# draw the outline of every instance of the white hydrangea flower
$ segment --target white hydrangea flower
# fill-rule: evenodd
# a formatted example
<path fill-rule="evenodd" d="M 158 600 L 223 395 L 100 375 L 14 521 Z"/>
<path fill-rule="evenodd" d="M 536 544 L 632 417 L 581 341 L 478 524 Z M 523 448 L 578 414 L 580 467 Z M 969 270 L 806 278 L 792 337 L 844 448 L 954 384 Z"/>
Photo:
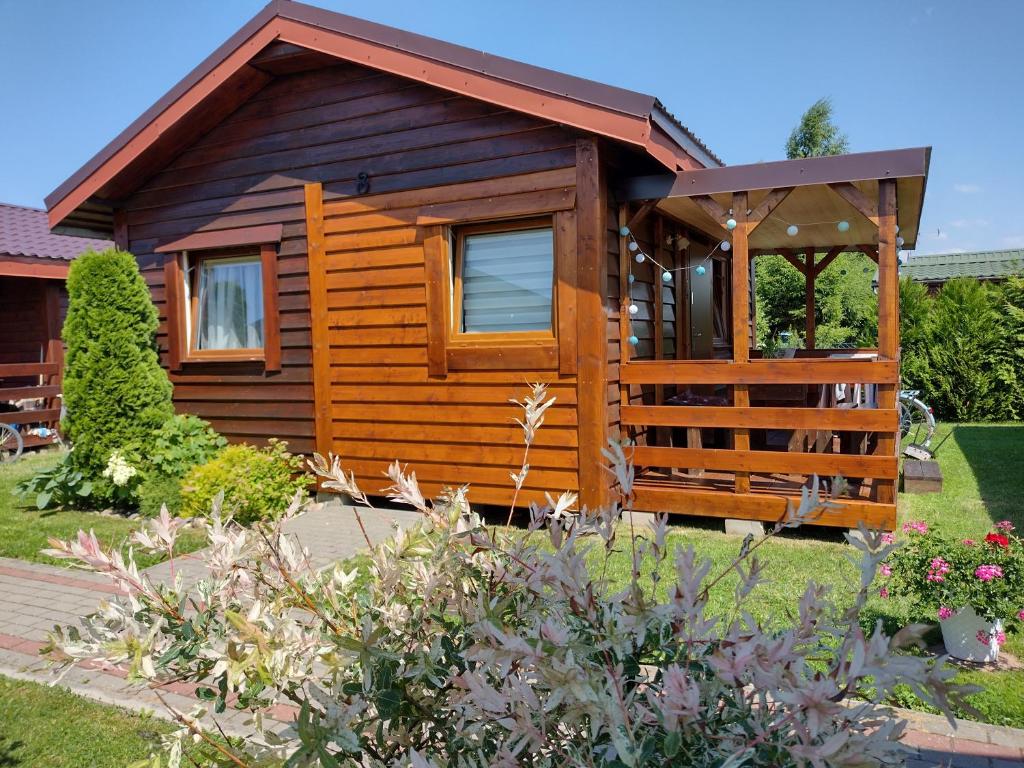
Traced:
<path fill-rule="evenodd" d="M 116 450 L 111 455 L 106 468 L 102 473 L 103 477 L 110 479 L 114 485 L 121 487 L 125 486 L 130 480 L 138 474 L 138 470 L 129 464 L 125 458 Z"/>

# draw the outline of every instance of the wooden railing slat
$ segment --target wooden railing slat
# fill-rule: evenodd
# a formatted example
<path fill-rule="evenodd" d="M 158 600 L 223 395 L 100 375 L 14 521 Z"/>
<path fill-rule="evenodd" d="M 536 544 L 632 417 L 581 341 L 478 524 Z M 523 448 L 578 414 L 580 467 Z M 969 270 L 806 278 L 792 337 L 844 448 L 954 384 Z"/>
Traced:
<path fill-rule="evenodd" d="M 38 410 L 16 411 L 12 412 L 0 413 L 0 422 L 11 424 L 23 424 L 48 423 L 57 421 L 60 417 L 60 409 L 36 409 Z"/>
<path fill-rule="evenodd" d="M 55 397 L 61 393 L 61 387 L 57 385 L 41 385 L 35 386 L 0 388 L 0 402 L 5 401 L 27 399 L 50 398 Z"/>
<path fill-rule="evenodd" d="M 621 382 L 628 384 L 774 384 L 894 383 L 898 381 L 898 362 L 889 360 L 812 359 L 774 360 L 739 362 L 710 360 L 700 361 L 658 360 L 629 362 L 621 367 Z"/>
<path fill-rule="evenodd" d="M 637 466 L 753 472 L 758 473 L 790 473 L 830 477 L 834 476 L 894 479 L 898 476 L 898 461 L 896 457 L 883 456 L 750 450 L 705 449 L 650 446 L 636 446 L 629 452 Z"/>
<path fill-rule="evenodd" d="M 803 429 L 875 432 L 895 432 L 899 424 L 896 409 L 855 408 L 851 409 L 824 408 L 736 407 L 710 406 L 624 406 L 619 410 L 622 425 L 641 426 L 702 427 L 764 429 Z"/>
<path fill-rule="evenodd" d="M 41 363 L 12 363 L 0 364 L 0 378 L 7 377 L 39 375 L 52 375 L 58 373 L 60 369 L 60 365 L 55 362 L 43 362 Z"/>

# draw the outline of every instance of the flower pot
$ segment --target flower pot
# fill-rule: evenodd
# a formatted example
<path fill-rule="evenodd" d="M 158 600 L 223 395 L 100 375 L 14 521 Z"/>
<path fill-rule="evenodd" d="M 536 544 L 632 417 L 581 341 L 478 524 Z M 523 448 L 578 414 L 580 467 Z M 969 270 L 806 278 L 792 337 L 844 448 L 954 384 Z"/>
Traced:
<path fill-rule="evenodd" d="M 989 622 L 978 616 L 971 605 L 961 609 L 948 619 L 939 622 L 945 647 L 948 654 L 955 658 L 968 661 L 991 663 L 997 661 L 1003 630 L 1002 621 L 998 619 L 994 622 Z"/>

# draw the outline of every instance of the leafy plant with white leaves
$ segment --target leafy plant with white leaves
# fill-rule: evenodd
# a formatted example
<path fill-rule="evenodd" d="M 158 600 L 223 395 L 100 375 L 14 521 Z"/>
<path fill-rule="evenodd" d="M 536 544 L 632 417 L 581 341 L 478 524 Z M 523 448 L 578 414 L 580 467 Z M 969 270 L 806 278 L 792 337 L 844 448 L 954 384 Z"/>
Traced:
<path fill-rule="evenodd" d="M 718 574 L 692 549 L 669 551 L 663 517 L 644 535 L 618 523 L 622 508 L 571 511 L 576 500 L 570 493 L 531 508 L 530 534 L 486 527 L 467 502 L 467 488 L 453 490 L 432 501 L 424 498 L 412 473 L 395 464 L 389 469 L 389 499 L 420 511 L 423 521 L 373 549 L 368 583 L 338 565 L 319 572 L 281 526 L 303 510 L 297 500 L 281 518 L 246 530 L 221 517 L 217 502 L 207 524 L 209 575 L 193 587 L 156 585 L 138 572 L 131 555 L 103 550 L 93 535 L 54 545 L 53 553 L 110 576 L 127 594 L 106 602 L 78 628 L 57 629 L 48 650 L 59 665 L 85 659 L 126 668 L 133 678 L 150 683 L 184 680 L 199 683 L 215 714 L 232 705 L 253 712 L 253 735 L 237 745 L 207 736 L 198 712 L 175 714 L 183 728 L 146 766 L 182 766 L 196 741 L 208 741 L 224 765 L 246 768 L 269 766 L 662 766 L 668 764 L 703 766 L 889 765 L 901 762 L 903 725 L 883 704 L 899 684 L 946 711 L 960 695 L 943 663 L 898 651 L 919 640 L 923 627 L 912 626 L 889 638 L 879 625 L 865 633 L 860 622 L 878 566 L 894 549 L 868 530 L 850 541 L 861 553 L 860 581 L 846 607 L 836 607 L 825 588 L 811 583 L 794 608 L 793 624 L 782 631 L 762 627 L 746 609 L 763 578 L 757 542 L 746 542 L 729 567 Z M 310 464 L 326 488 L 347 493 L 365 508 L 356 517 L 374 513 L 371 502 L 337 456 L 318 457 Z M 592 549 L 609 556 L 623 546 L 632 556 L 632 579 L 619 591 L 604 580 L 602 566 L 588 567 Z M 133 542 L 146 549 L 173 552 L 179 523 L 165 514 Z M 276 702 L 297 707 L 296 740 L 286 741 L 263 728 L 263 714 Z M 708 613 L 709 592 L 731 574 L 738 574 L 734 605 L 725 617 Z M 606 454 L 624 500 L 631 496 L 633 472 L 620 447 L 611 444 Z M 814 487 L 772 532 L 810 521 L 823 504 Z M 545 402 L 543 387 L 530 393 Z"/>

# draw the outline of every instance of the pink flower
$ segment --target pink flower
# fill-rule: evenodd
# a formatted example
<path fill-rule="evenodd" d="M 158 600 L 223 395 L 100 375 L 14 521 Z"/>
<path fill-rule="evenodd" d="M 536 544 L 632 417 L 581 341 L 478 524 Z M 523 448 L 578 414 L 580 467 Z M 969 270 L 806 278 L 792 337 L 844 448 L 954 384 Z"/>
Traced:
<path fill-rule="evenodd" d="M 970 547 L 974 546 L 976 542 L 972 539 L 965 539 L 961 541 L 963 545 Z"/>
<path fill-rule="evenodd" d="M 992 630 L 987 632 L 983 630 L 979 630 L 976 635 L 977 640 L 984 645 L 988 645 L 993 638 L 997 646 L 1001 646 L 1005 644 L 1006 638 L 1005 632 Z"/>
<path fill-rule="evenodd" d="M 940 606 L 938 612 L 938 616 L 940 620 L 946 620 L 953 616 L 954 612 L 953 610 L 945 606 Z"/>
<path fill-rule="evenodd" d="M 923 521 L 911 521 L 904 524 L 902 528 L 904 532 L 909 533 L 914 532 L 912 533 L 928 534 L 928 525 Z"/>
<path fill-rule="evenodd" d="M 978 567 L 975 571 L 975 576 L 980 580 L 986 582 L 990 581 L 996 578 L 1003 578 L 1003 571 L 999 565 L 983 564 Z"/>
<path fill-rule="evenodd" d="M 881 534 L 881 542 L 885 545 L 889 545 L 895 543 L 895 534 L 891 532 L 886 532 Z"/>
<path fill-rule="evenodd" d="M 1024 610 L 1022 610 L 1017 613 L 1017 617 L 1020 621 L 1024 621 Z"/>
<path fill-rule="evenodd" d="M 892 572 L 891 566 L 884 563 L 880 565 L 879 570 L 880 574 L 885 577 L 889 577 Z"/>
<path fill-rule="evenodd" d="M 997 529 L 1006 533 L 1012 532 L 1016 527 L 1008 520 L 1004 520 L 999 522 L 995 526 Z"/>
<path fill-rule="evenodd" d="M 943 582 L 945 576 L 950 570 L 950 564 L 940 557 L 936 557 L 931 561 L 926 580 L 932 582 Z"/>
<path fill-rule="evenodd" d="M 879 596 L 884 599 L 888 599 L 889 595 L 889 591 L 886 587 L 882 587 L 879 591 Z"/>

